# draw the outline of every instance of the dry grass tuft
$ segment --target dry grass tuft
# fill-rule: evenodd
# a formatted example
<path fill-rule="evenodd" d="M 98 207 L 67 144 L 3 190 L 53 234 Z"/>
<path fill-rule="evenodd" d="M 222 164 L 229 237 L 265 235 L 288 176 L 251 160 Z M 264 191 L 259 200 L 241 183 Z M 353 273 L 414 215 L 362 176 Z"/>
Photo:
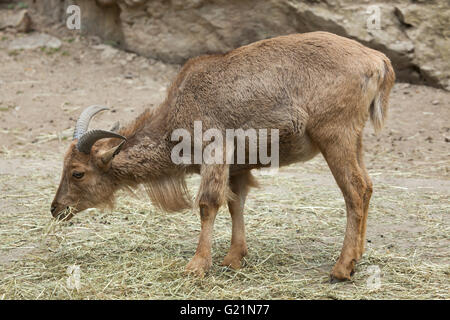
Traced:
<path fill-rule="evenodd" d="M 328 284 L 328 275 L 340 251 L 345 229 L 345 206 L 341 195 L 321 158 L 307 164 L 292 166 L 281 170 L 277 176 L 263 176 L 259 178 L 263 188 L 252 191 L 246 206 L 246 222 L 249 252 L 243 269 L 234 271 L 219 266 L 228 249 L 231 225 L 228 212 L 223 208 L 219 214 L 215 226 L 212 270 L 202 279 L 184 275 L 185 266 L 195 252 L 200 223 L 196 212 L 165 214 L 154 208 L 146 198 L 134 199 L 125 194 L 119 199 L 117 208 L 111 213 L 92 209 L 79 214 L 69 222 L 58 223 L 52 220 L 48 209 L 59 178 L 54 172 L 31 171 L 23 175 L 0 174 L 1 195 L 0 200 L 0 298 L 5 299 L 387 299 L 449 299 L 449 233 L 448 214 L 450 210 L 448 194 L 431 192 L 419 193 L 377 182 L 369 216 L 367 250 L 351 283 Z M 70 285 L 68 270 L 72 266 L 80 266 L 80 284 L 78 288 Z M 379 288 L 369 286 L 373 278 L 372 266 L 378 266 L 381 275 Z M 199 182 L 198 176 L 188 180 L 189 188 L 195 188 Z"/>

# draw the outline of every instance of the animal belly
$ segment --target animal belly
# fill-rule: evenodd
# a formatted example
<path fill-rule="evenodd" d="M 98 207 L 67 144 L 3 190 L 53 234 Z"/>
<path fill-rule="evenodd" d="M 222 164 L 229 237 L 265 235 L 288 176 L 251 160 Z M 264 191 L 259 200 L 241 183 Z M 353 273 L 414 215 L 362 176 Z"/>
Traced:
<path fill-rule="evenodd" d="M 267 155 L 271 162 L 269 163 L 261 163 L 259 156 L 257 163 L 252 164 L 247 161 L 244 163 L 239 163 L 235 161 L 230 167 L 231 174 L 234 175 L 247 170 L 274 167 L 274 160 L 278 165 L 276 166 L 284 166 L 298 162 L 303 162 L 309 160 L 319 153 L 319 151 L 317 147 L 306 133 L 290 135 L 289 137 L 281 137 L 278 146 L 278 155 L 271 152 L 277 150 L 268 146 Z M 276 161 L 274 157 L 279 157 Z M 258 155 L 261 150 L 258 149 Z M 248 160 L 248 153 L 246 158 Z"/>
<path fill-rule="evenodd" d="M 312 159 L 319 151 L 317 147 L 310 138 L 308 134 L 305 133 L 300 135 L 294 135 L 280 141 L 279 156 L 280 161 L 280 166 L 285 166 L 297 162 L 303 162 Z"/>

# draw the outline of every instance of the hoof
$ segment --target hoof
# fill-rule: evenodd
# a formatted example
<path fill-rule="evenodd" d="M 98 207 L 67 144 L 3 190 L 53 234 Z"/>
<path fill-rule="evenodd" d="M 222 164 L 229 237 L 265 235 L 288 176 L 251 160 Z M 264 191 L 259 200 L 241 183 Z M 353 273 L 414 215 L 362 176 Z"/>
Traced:
<path fill-rule="evenodd" d="M 192 260 L 187 264 L 186 269 L 186 274 L 192 274 L 200 278 L 203 278 L 207 271 L 208 271 L 212 264 L 211 259 L 209 259 L 202 257 L 198 256 L 194 256 Z"/>
<path fill-rule="evenodd" d="M 241 268 L 241 260 L 242 258 L 234 256 L 227 255 L 224 259 L 221 265 L 224 266 L 229 267 L 232 269 L 237 270 Z"/>
<path fill-rule="evenodd" d="M 232 246 L 222 262 L 222 266 L 230 267 L 231 268 L 235 270 L 240 269 L 242 264 L 242 260 L 247 254 L 248 253 L 246 245 L 245 244 L 242 246 Z"/>
<path fill-rule="evenodd" d="M 355 264 L 355 260 L 352 260 L 350 263 L 346 264 L 347 265 L 337 262 L 335 266 L 334 266 L 330 276 L 330 283 L 334 283 L 341 282 L 349 280 L 351 280 L 351 277 L 354 273 Z"/>
<path fill-rule="evenodd" d="M 330 284 L 334 284 L 347 281 L 350 279 L 344 278 L 342 279 L 336 278 L 332 275 L 330 275 Z"/>

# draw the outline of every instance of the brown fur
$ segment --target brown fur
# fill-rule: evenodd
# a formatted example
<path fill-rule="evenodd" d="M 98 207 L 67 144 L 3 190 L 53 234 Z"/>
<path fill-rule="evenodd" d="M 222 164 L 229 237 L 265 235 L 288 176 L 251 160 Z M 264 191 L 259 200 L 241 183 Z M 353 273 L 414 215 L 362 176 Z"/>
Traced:
<path fill-rule="evenodd" d="M 174 129 L 183 128 L 193 133 L 193 121 L 202 120 L 203 129 L 216 128 L 223 132 L 227 129 L 279 129 L 280 136 L 279 155 L 281 165 L 308 160 L 319 152 L 323 154 L 343 194 L 347 209 L 347 229 L 341 254 L 332 272 L 332 278 L 340 280 L 349 279 L 364 249 L 367 214 L 373 187 L 363 162 L 361 137 L 365 123 L 370 116 L 376 130 L 381 129 L 387 114 L 388 97 L 396 77 L 387 56 L 353 41 L 323 31 L 279 37 L 261 41 L 242 47 L 225 54 L 199 57 L 187 62 L 169 88 L 166 100 L 157 108 L 146 111 L 133 122 L 119 132 L 128 139 L 121 152 L 106 166 L 97 160 L 104 151 L 118 144 L 119 139 L 105 139 L 97 142 L 89 155 L 79 154 L 73 142 L 65 158 L 63 176 L 53 204 L 55 215 L 69 205 L 79 211 L 88 207 L 113 202 L 115 190 L 126 187 L 132 189 L 143 183 L 152 201 L 161 208 L 171 211 L 187 208 L 191 203 L 184 181 L 185 174 L 200 173 L 202 177 L 196 203 L 200 207 L 202 227 L 197 252 L 186 269 L 201 275 L 211 266 L 211 239 L 214 220 L 219 207 L 228 202 L 233 224 L 231 249 L 222 263 L 239 268 L 241 259 L 247 252 L 244 229 L 243 208 L 249 188 L 256 184 L 249 170 L 263 167 L 260 163 L 252 165 L 175 165 L 169 156 L 175 143 L 169 140 Z M 74 169 L 85 171 L 85 177 L 76 181 L 71 175 Z"/>

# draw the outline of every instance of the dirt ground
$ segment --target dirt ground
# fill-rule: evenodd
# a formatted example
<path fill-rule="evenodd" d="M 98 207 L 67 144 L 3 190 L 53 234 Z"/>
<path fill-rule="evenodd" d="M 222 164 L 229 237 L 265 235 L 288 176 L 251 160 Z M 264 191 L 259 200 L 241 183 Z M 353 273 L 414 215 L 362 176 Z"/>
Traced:
<path fill-rule="evenodd" d="M 8 50 L 9 43 L 23 34 L 0 30 L 0 299 L 133 298 L 168 299 L 198 298 L 215 299 L 227 298 L 236 299 L 385 299 L 450 299 L 450 250 L 449 199 L 450 93 L 434 88 L 397 83 L 392 94 L 388 121 L 382 133 L 376 137 L 369 123 L 365 132 L 365 160 L 374 184 L 367 231 L 367 250 L 351 282 L 328 284 L 328 274 L 339 254 L 345 230 L 345 205 L 342 197 L 321 155 L 307 163 L 282 168 L 277 176 L 260 176 L 261 188 L 252 192 L 246 206 L 246 220 L 249 254 L 242 269 L 235 272 L 219 266 L 229 244 L 230 220 L 225 209 L 219 214 L 215 228 L 212 269 L 203 280 L 184 276 L 184 267 L 194 253 L 200 225 L 196 212 L 166 214 L 155 209 L 145 197 L 131 198 L 124 193 L 113 212 L 105 212 L 94 209 L 79 214 L 71 222 L 56 225 L 52 222 L 49 207 L 59 181 L 63 155 L 70 141 L 75 121 L 83 108 L 93 104 L 104 104 L 112 109 L 93 120 L 92 127 L 107 128 L 119 119 L 124 124 L 145 109 L 156 105 L 163 100 L 166 88 L 180 66 L 165 64 L 114 49 L 94 38 L 85 38 L 64 30 L 59 26 L 43 25 L 40 30 L 58 36 L 63 43 L 61 49 Z M 79 265 L 81 284 L 79 288 L 69 286 L 67 268 Z M 194 195 L 198 178 L 194 176 L 189 182 Z"/>

